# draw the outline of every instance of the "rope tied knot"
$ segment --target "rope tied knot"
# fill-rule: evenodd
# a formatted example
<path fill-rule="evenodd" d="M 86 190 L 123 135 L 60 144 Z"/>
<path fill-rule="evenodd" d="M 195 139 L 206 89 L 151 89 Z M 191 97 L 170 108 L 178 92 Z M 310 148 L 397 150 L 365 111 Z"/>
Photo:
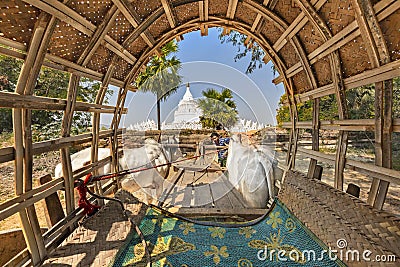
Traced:
<path fill-rule="evenodd" d="M 87 174 L 84 180 L 85 181 L 83 181 L 79 179 L 76 188 L 78 192 L 79 196 L 78 206 L 84 210 L 84 214 L 90 216 L 97 212 L 100 208 L 100 206 L 90 203 L 87 198 L 87 194 L 88 190 L 87 185 L 91 182 L 92 178 L 92 174 L 90 173 L 88 174 Z"/>

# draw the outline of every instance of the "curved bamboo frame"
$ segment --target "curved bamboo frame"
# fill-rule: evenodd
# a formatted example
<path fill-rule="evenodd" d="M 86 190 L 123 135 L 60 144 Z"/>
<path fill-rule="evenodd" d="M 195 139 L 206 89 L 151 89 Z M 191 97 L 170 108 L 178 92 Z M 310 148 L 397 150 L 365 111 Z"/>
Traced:
<path fill-rule="evenodd" d="M 13 108 L 14 148 L 0 148 L 0 162 L 15 160 L 15 201 L 22 201 L 33 192 L 32 187 L 32 163 L 34 154 L 60 149 L 63 168 L 64 184 L 68 214 L 73 215 L 75 211 L 73 186 L 74 176 L 72 172 L 68 145 L 92 141 L 91 165 L 85 171 L 93 171 L 107 160 L 99 162 L 97 154 L 99 139 L 106 137 L 111 139 L 112 157 L 111 161 L 116 171 L 118 154 L 117 136 L 122 132 L 118 127 L 122 114 L 127 112 L 124 105 L 128 91 L 136 91 L 133 81 L 152 55 L 159 52 L 162 45 L 174 38 L 178 40 L 186 33 L 198 30 L 205 36 L 209 27 L 223 27 L 227 31 L 233 29 L 248 36 L 248 41 L 256 41 L 277 68 L 280 75 L 275 81 L 283 82 L 288 99 L 286 103 L 290 108 L 291 123 L 283 125 L 291 130 L 286 164 L 288 169 L 294 169 L 300 128 L 312 129 L 312 150 L 300 149 L 312 157 L 308 177 L 312 175 L 318 161 L 333 161 L 335 165 L 335 187 L 343 191 L 343 172 L 346 166 L 352 166 L 373 177 L 368 203 L 377 208 L 382 209 L 390 182 L 400 183 L 400 172 L 392 170 L 391 136 L 393 132 L 400 132 L 400 119 L 393 118 L 393 101 L 391 79 L 400 75 L 400 60 L 390 51 L 394 46 L 389 42 L 400 42 L 398 30 L 399 23 L 396 19 L 400 12 L 400 1 L 382 0 L 373 5 L 370 0 L 350 0 L 347 8 L 331 9 L 339 1 L 313 0 L 280 0 L 266 1 L 244 0 L 215 1 L 201 0 L 156 0 L 144 1 L 114 0 L 110 3 L 89 0 L 87 7 L 89 11 L 95 8 L 103 19 L 99 22 L 83 8 L 68 0 L 20 0 L 27 4 L 15 6 L 13 1 L 4 0 L 4 4 L 12 7 L 0 16 L 0 53 L 25 60 L 14 94 L 0 92 L 0 107 Z M 31 109 L 55 109 L 64 111 L 61 135 L 59 139 L 41 143 L 32 143 L 31 130 Z M 67 100 L 60 100 L 33 96 L 33 90 L 42 65 L 71 73 Z M 346 103 L 345 90 L 374 82 L 376 86 L 375 110 L 377 117 L 373 120 L 350 120 Z M 346 160 L 348 131 L 371 130 L 375 131 L 376 141 L 375 145 L 376 157 L 375 167 Z M 19 213 L 33 264 L 39 264 L 46 256 L 47 248 L 40 233 L 34 207 L 30 206 L 11 209 Z M 103 82 L 94 103 L 81 103 L 76 101 L 76 91 L 81 76 Z M 70 128 L 74 111 L 92 111 L 93 133 L 77 136 L 70 136 Z M 339 130 L 336 155 L 332 157 L 319 152 L 319 129 L 332 128 Z M 338 105 L 339 121 L 323 122 L 319 121 L 319 98 L 335 94 Z M 313 121 L 308 122 L 298 122 L 297 104 L 310 99 L 314 101 Z M 120 88 L 116 107 L 110 107 L 102 104 L 109 84 Z M 357 54 L 360 59 L 367 58 L 370 64 L 350 58 L 347 48 L 353 40 L 361 41 L 366 50 Z M 99 131 L 100 113 L 114 113 L 110 131 Z M 0 220 L 11 212 L 5 209 L 12 203 L 0 204 Z M 318 44 L 314 47 L 308 43 L 303 35 L 310 35 L 309 28 Z M 57 32 L 67 35 L 74 31 L 76 39 L 64 42 Z M 329 71 L 316 64 L 325 58 L 329 65 Z M 272 28 L 274 36 L 262 31 L 266 22 Z M 127 26 L 123 29 L 116 26 L 118 18 L 126 21 Z M 357 72 L 343 67 L 344 63 L 357 65 Z M 77 56 L 62 52 L 57 47 L 63 47 Z M 322 73 L 330 79 L 320 80 L 316 74 Z M 51 189 L 44 187 L 41 200 Z M 337 19 L 332 21 L 328 14 L 332 11 Z M 182 8 L 187 8 L 193 13 L 185 14 Z M 18 14 L 12 21 L 5 17 Z M 31 34 L 19 29 L 32 29 Z M 342 28 L 333 32 L 333 26 Z M 82 40 L 78 47 L 75 40 Z M 337 18 L 343 16 L 343 21 Z"/>

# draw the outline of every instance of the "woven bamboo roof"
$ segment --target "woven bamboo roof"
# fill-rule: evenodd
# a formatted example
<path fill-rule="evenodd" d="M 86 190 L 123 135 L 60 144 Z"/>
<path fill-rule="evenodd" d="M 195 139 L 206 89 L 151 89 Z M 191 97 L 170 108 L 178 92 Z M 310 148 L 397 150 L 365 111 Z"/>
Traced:
<path fill-rule="evenodd" d="M 36 28 L 40 25 L 52 35 L 47 47 L 46 64 L 53 67 L 73 72 L 78 72 L 82 75 L 101 80 L 113 64 L 118 67 L 113 74 L 112 84 L 122 86 L 125 82 L 132 83 L 132 78 L 155 52 L 169 40 L 191 31 L 201 30 L 204 35 L 209 27 L 223 27 L 246 34 L 263 47 L 267 55 L 265 61 L 271 59 L 280 72 L 278 81 L 283 81 L 288 89 L 296 94 L 310 92 L 317 89 L 319 94 L 330 91 L 342 86 L 353 87 L 368 82 L 365 78 L 379 76 L 381 80 L 390 77 L 399 76 L 400 5 L 398 1 L 388 0 L 379 1 L 299 0 L 242 0 L 222 0 L 204 1 L 182 0 L 175 1 L 165 0 L 140 1 L 136 0 L 87 0 L 83 1 L 67 0 L 62 1 L 50 0 L 3 0 L 0 4 L 0 43 L 7 46 L 0 49 L 2 53 L 24 58 Z M 51 24 L 52 19 L 56 19 L 55 25 Z M 55 29 L 48 29 L 50 24 Z M 357 83 L 361 78 L 365 81 Z"/>

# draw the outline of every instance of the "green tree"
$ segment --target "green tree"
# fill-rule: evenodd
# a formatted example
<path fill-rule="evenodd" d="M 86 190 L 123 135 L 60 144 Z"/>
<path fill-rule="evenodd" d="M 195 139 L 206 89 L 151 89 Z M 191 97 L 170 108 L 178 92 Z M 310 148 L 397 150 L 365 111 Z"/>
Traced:
<path fill-rule="evenodd" d="M 277 113 L 276 117 L 278 125 L 279 126 L 281 127 L 284 122 L 290 122 L 291 118 L 290 119 L 290 114 L 289 107 L 286 105 L 284 105 L 285 100 L 287 99 L 287 95 L 285 94 L 283 94 L 280 98 L 280 100 L 278 106 Z"/>
<path fill-rule="evenodd" d="M 243 34 L 236 31 L 230 31 L 229 34 L 225 34 L 221 31 L 219 38 L 222 43 L 229 43 L 238 48 L 237 53 L 234 57 L 234 61 L 236 62 L 244 58 L 247 58 L 250 54 L 250 59 L 245 73 L 248 74 L 252 73 L 256 68 L 261 69 L 266 63 L 264 62 L 265 52 L 257 43 L 252 40 L 251 39 L 250 44 L 246 45 L 245 43 L 247 36 Z M 274 76 L 276 75 L 277 71 L 274 65 L 270 65 Z"/>
<path fill-rule="evenodd" d="M 327 96 L 321 97 L 320 104 L 320 120 L 334 120 L 338 119 L 338 111 L 337 106 L 336 99 L 334 95 Z M 313 102 L 310 100 L 297 104 L 297 108 L 298 118 L 299 121 L 311 121 L 313 112 Z M 287 98 L 286 94 L 283 94 L 280 99 L 276 117 L 278 126 L 282 126 L 282 122 L 290 122 L 290 116 L 289 107 L 284 104 Z"/>
<path fill-rule="evenodd" d="M 0 91 L 13 92 L 15 91 L 15 87 L 17 83 L 19 75 L 23 62 L 14 58 L 4 56 L 0 54 Z M 12 132 L 13 128 L 12 121 L 12 114 L 11 109 L 0 108 L 0 133 L 5 132 Z"/>
<path fill-rule="evenodd" d="M 205 98 L 198 100 L 198 104 L 204 114 L 199 118 L 203 128 L 211 128 L 215 129 L 219 127 L 228 128 L 233 127 L 238 120 L 238 113 L 236 109 L 236 105 L 232 98 L 233 98 L 232 93 L 229 89 L 224 88 L 221 93 L 214 89 L 210 88 L 205 91 L 201 92 Z"/>
<path fill-rule="evenodd" d="M 375 84 L 370 84 L 372 85 L 368 85 L 351 89 L 346 91 L 346 97 L 349 114 L 350 119 L 367 119 L 374 118 L 374 104 Z"/>
<path fill-rule="evenodd" d="M 33 93 L 37 96 L 65 99 L 67 96 L 69 77 L 69 73 L 44 67 L 42 67 Z M 54 112 L 42 110 L 32 110 L 32 125 L 35 141 L 40 141 L 51 137 L 55 137 L 59 134 L 62 117 L 62 112 Z M 10 92 L 14 92 L 23 62 L 14 58 L 0 55 L 0 90 Z M 92 103 L 94 103 L 97 93 L 100 87 L 100 83 L 86 78 L 81 78 L 77 94 L 77 100 Z M 72 131 L 75 134 L 83 131 L 87 131 L 87 128 L 91 126 L 91 114 L 87 112 L 75 112 L 73 120 Z M 12 132 L 12 122 L 11 109 L 0 109 L 0 133 L 5 132 Z M 108 103 L 112 91 L 108 90 L 105 98 L 104 103 Z"/>
<path fill-rule="evenodd" d="M 138 88 L 145 92 L 150 92 L 156 95 L 157 99 L 157 120 L 158 130 L 161 130 L 161 119 L 160 102 L 165 100 L 176 91 L 181 81 L 181 77 L 178 73 L 181 66 L 181 61 L 174 56 L 171 55 L 178 51 L 178 47 L 175 41 L 171 41 L 162 47 L 161 51 L 161 55 L 154 55 L 150 60 L 145 70 L 139 74 L 135 81 Z"/>

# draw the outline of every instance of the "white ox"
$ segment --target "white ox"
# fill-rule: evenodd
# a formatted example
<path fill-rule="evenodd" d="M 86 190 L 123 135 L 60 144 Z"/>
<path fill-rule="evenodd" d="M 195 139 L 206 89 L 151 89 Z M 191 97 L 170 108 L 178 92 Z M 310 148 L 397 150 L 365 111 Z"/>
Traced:
<path fill-rule="evenodd" d="M 164 164 L 168 163 L 167 159 L 161 145 L 151 138 L 145 140 L 144 146 L 132 149 L 123 149 L 123 155 L 119 160 L 120 169 L 123 170 L 149 167 L 153 165 L 164 165 L 157 168 L 130 174 L 125 176 L 121 182 L 122 188 L 132 193 L 141 189 L 146 193 L 148 202 L 150 202 L 151 197 L 158 199 L 162 194 L 164 179 L 168 174 L 169 166 Z M 72 172 L 90 163 L 91 157 L 91 148 L 89 147 L 71 155 Z M 110 156 L 110 150 L 107 148 L 99 148 L 98 153 L 98 161 Z M 106 174 L 111 172 L 110 164 L 107 164 L 98 170 L 99 175 Z M 62 165 L 58 164 L 55 169 L 55 177 L 60 177 L 63 175 L 62 170 Z"/>
<path fill-rule="evenodd" d="M 237 134 L 232 136 L 229 145 L 227 162 L 228 178 L 235 188 L 240 192 L 247 203 L 248 207 L 259 208 L 264 208 L 266 205 L 269 199 L 274 197 L 274 178 L 273 167 L 274 161 L 273 154 L 265 148 L 261 150 L 249 143 L 247 136 Z"/>

